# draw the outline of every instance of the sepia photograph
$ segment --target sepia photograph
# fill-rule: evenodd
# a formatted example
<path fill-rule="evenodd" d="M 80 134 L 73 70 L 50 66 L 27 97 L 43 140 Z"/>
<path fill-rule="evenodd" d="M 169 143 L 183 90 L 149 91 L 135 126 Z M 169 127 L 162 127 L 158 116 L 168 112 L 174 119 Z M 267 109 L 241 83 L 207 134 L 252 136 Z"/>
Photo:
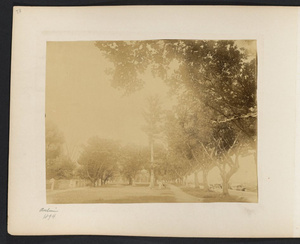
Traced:
<path fill-rule="evenodd" d="M 299 98 L 299 8 L 220 6 L 164 6 L 50 7 L 41 8 L 14 6 L 11 72 L 8 191 L 8 232 L 12 235 L 94 235 L 168 237 L 240 237 L 300 237 L 299 212 L 299 157 Z"/>
<path fill-rule="evenodd" d="M 257 40 L 204 40 L 182 39 L 158 39 L 154 40 L 99 41 L 47 41 L 46 53 L 45 124 L 46 155 L 45 170 L 46 204 L 145 203 L 202 203 L 225 202 L 258 203 L 257 147 Z"/>

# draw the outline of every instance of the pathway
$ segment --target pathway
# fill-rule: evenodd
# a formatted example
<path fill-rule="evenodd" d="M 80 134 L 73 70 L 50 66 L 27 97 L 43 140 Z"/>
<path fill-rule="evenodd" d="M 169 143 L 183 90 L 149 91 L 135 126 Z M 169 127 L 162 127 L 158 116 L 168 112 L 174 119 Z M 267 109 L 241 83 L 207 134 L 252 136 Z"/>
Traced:
<path fill-rule="evenodd" d="M 184 192 L 178 187 L 175 186 L 171 184 L 169 184 L 167 185 L 174 194 L 176 199 L 176 202 L 186 202 L 184 203 L 193 202 L 204 202 L 202 198 L 198 198 L 189 194 L 188 194 Z"/>

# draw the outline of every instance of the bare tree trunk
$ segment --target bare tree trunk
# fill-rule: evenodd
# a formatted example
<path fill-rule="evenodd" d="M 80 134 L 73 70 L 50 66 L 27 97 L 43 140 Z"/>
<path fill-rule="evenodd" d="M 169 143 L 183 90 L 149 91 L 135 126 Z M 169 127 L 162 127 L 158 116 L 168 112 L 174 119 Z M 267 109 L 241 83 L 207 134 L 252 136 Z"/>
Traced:
<path fill-rule="evenodd" d="M 223 196 L 228 196 L 229 195 L 228 188 L 228 182 L 229 180 L 226 176 L 226 174 L 224 174 L 222 188 L 223 192 Z"/>
<path fill-rule="evenodd" d="M 222 192 L 223 196 L 225 196 L 229 195 L 228 188 L 228 184 L 229 178 L 227 177 L 226 168 L 226 162 L 223 162 L 220 168 L 221 172 L 222 184 Z"/>
<path fill-rule="evenodd" d="M 86 171 L 87 176 L 89 179 L 91 183 L 91 186 L 94 187 L 95 187 L 96 183 L 96 179 L 90 176 L 88 169 Z"/>
<path fill-rule="evenodd" d="M 150 174 L 150 188 L 153 188 L 154 186 L 154 171 L 155 170 L 151 169 Z"/>
<path fill-rule="evenodd" d="M 148 187 L 153 188 L 154 188 L 154 168 L 153 170 L 154 164 L 153 166 L 154 162 L 154 156 L 153 145 L 153 141 L 151 141 L 151 146 L 150 144 L 151 150 L 151 162 L 150 160 L 151 164 L 150 177 L 150 186 Z"/>
<path fill-rule="evenodd" d="M 129 185 L 132 185 L 132 177 L 129 177 Z"/>
<path fill-rule="evenodd" d="M 194 182 L 195 188 L 199 188 L 198 172 L 196 170 L 194 173 Z"/>
<path fill-rule="evenodd" d="M 203 169 L 203 181 L 204 191 L 208 191 L 209 189 L 208 182 L 207 178 L 208 172 L 207 170 Z"/>
<path fill-rule="evenodd" d="M 225 168 L 225 163 L 224 166 L 224 170 L 222 178 L 223 180 L 223 194 L 224 196 L 229 195 L 228 189 L 229 181 L 232 176 L 233 175 L 238 171 L 239 167 L 239 155 L 237 154 L 236 153 L 234 162 L 231 163 L 234 163 L 230 166 L 230 170 L 226 173 Z"/>
<path fill-rule="evenodd" d="M 188 185 L 187 178 L 187 176 L 184 176 L 183 181 L 183 183 L 186 187 Z"/>

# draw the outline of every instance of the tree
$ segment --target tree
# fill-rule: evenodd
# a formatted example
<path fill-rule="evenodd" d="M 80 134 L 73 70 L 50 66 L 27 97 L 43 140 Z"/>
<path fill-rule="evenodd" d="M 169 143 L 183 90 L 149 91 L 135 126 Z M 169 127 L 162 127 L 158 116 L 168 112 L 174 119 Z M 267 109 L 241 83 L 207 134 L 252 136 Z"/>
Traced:
<path fill-rule="evenodd" d="M 96 136 L 89 139 L 87 143 L 83 148 L 83 150 L 77 162 L 82 166 L 82 173 L 83 177 L 90 180 L 94 187 L 100 178 L 102 184 L 112 177 L 115 170 L 119 155 L 119 144 L 113 140 L 103 139 Z"/>
<path fill-rule="evenodd" d="M 151 165 L 148 164 L 143 167 L 150 172 L 151 167 L 152 168 L 154 172 L 154 181 L 156 182 L 157 180 L 161 181 L 166 179 L 167 177 L 167 172 L 165 167 L 167 164 L 167 149 L 163 143 L 162 144 L 162 140 L 161 136 L 163 136 L 161 133 L 160 136 L 155 142 L 153 146 L 153 150 L 155 153 L 155 159 L 152 165 Z M 147 155 L 149 159 L 149 152 Z"/>
<path fill-rule="evenodd" d="M 229 179 L 238 170 L 240 151 L 246 151 L 250 148 L 256 150 L 257 136 L 257 103 L 256 99 L 257 59 L 254 55 L 250 56 L 246 49 L 239 47 L 240 42 L 223 40 L 219 41 L 205 40 L 151 40 L 149 41 L 105 42 L 96 42 L 96 45 L 100 50 L 114 65 L 112 80 L 112 84 L 119 89 L 124 89 L 125 93 L 133 92 L 143 87 L 141 76 L 149 67 L 152 71 L 153 76 L 162 78 L 170 88 L 173 95 L 177 97 L 179 105 L 183 105 L 175 113 L 179 114 L 181 108 L 187 115 L 184 122 L 178 121 L 182 127 L 178 129 L 184 141 L 178 148 L 175 144 L 171 151 L 177 155 L 179 148 L 185 158 L 184 162 L 188 165 L 196 162 L 194 170 L 198 167 L 202 168 L 205 174 L 212 166 L 214 162 L 220 169 L 224 185 L 223 190 L 225 195 L 228 194 L 227 188 Z M 131 76 L 125 76 L 126 71 Z M 230 169 L 227 173 L 228 166 Z"/>
<path fill-rule="evenodd" d="M 143 169 L 146 162 L 149 162 L 149 159 L 147 159 L 145 154 L 145 150 L 134 145 L 126 145 L 121 149 L 122 151 L 122 155 L 120 159 L 120 168 L 121 174 L 127 178 L 129 182 L 129 186 L 134 184 L 134 179 L 138 172 Z"/>
<path fill-rule="evenodd" d="M 162 110 L 160 102 L 158 96 L 150 96 L 147 100 L 147 107 L 144 111 L 143 115 L 146 122 L 146 124 L 143 129 L 144 131 L 148 136 L 149 143 L 150 149 L 150 161 L 151 165 L 150 172 L 150 188 L 154 188 L 154 182 L 155 178 L 154 173 L 154 146 L 155 140 L 160 132 L 161 132 Z"/>
<path fill-rule="evenodd" d="M 165 132 L 166 140 L 168 147 L 168 159 L 173 167 L 169 168 L 170 171 L 174 171 L 172 172 L 183 181 L 186 177 L 195 167 L 195 162 L 192 157 L 191 151 L 189 147 L 188 140 L 188 135 L 185 130 L 185 124 L 187 113 L 186 115 L 187 110 L 181 110 L 176 113 L 169 111 L 166 117 Z"/>
<path fill-rule="evenodd" d="M 63 152 L 64 137 L 61 131 L 59 131 L 58 127 L 52 122 L 47 120 L 46 123 L 46 160 L 51 160 L 55 159 L 60 156 Z"/>
<path fill-rule="evenodd" d="M 238 135 L 235 130 L 228 125 L 222 124 L 218 124 L 214 129 L 213 133 L 214 151 L 214 156 L 215 162 L 220 171 L 220 173 L 223 183 L 222 185 L 223 193 L 225 196 L 229 194 L 228 189 L 228 184 L 230 179 L 234 173 L 236 173 L 239 168 L 239 158 L 241 149 L 243 145 L 240 141 L 239 133 Z"/>
<path fill-rule="evenodd" d="M 206 156 L 206 151 L 210 142 L 209 137 L 212 124 L 211 117 L 211 111 L 197 101 L 193 97 L 181 96 L 177 105 L 173 107 L 172 111 L 170 111 L 166 125 L 166 132 L 168 144 L 173 152 L 177 150 L 177 155 L 181 153 L 181 157 L 185 158 L 184 162 L 185 162 L 188 169 L 187 173 L 189 174 L 194 173 L 194 186 L 199 189 L 198 174 L 201 170 L 203 173 L 203 181 L 204 189 L 208 190 L 207 174 L 216 164 Z"/>
<path fill-rule="evenodd" d="M 75 168 L 75 164 L 71 160 L 70 158 L 65 155 L 63 151 L 64 139 L 62 132 L 58 128 L 53 122 L 47 120 L 46 123 L 46 178 L 49 179 L 53 178 L 56 179 L 69 179 L 73 176 L 73 172 Z"/>
<path fill-rule="evenodd" d="M 114 64 L 114 68 L 107 70 L 107 73 L 111 75 L 111 84 L 114 88 L 119 89 L 123 89 L 126 94 L 136 91 L 142 88 L 144 84 L 144 81 L 141 77 L 148 67 L 151 61 L 146 55 L 149 53 L 149 47 L 146 42 L 134 41 L 102 41 L 100 42 L 95 42 L 95 46 L 99 48 L 108 59 Z"/>
<path fill-rule="evenodd" d="M 182 158 L 182 154 L 177 154 L 177 152 L 172 152 L 168 153 L 167 157 L 163 166 L 166 173 L 165 174 L 167 179 L 174 181 L 178 181 L 177 182 L 182 184 L 186 184 L 186 178 L 190 171 L 190 170 L 187 166 L 187 161 L 183 156 Z"/>
<path fill-rule="evenodd" d="M 165 80 L 172 90 L 174 94 L 183 94 L 194 97 L 206 106 L 215 111 L 217 115 L 214 119 L 216 123 L 228 122 L 250 138 L 256 143 L 256 119 L 257 115 L 256 96 L 256 57 L 249 57 L 247 50 L 237 46 L 238 41 L 176 40 L 149 40 L 151 41 L 101 42 L 94 43 L 106 57 L 109 60 L 114 63 L 114 68 L 111 72 L 112 76 L 112 85 L 117 88 L 124 89 L 127 94 L 143 87 L 143 81 L 140 76 L 150 67 L 153 72 L 154 76 L 158 76 Z"/>
<path fill-rule="evenodd" d="M 61 155 L 54 160 L 52 165 L 51 168 L 47 169 L 49 170 L 48 174 L 52 176 L 51 178 L 60 179 L 70 179 L 73 177 L 75 168 L 76 168 L 75 164 L 71 160 L 70 158 L 64 155 Z"/>
<path fill-rule="evenodd" d="M 101 185 L 103 185 L 107 184 L 108 181 L 113 179 L 115 175 L 119 172 L 119 168 L 117 163 L 113 163 L 115 164 L 111 164 L 107 167 L 106 168 L 103 173 L 101 178 Z"/>

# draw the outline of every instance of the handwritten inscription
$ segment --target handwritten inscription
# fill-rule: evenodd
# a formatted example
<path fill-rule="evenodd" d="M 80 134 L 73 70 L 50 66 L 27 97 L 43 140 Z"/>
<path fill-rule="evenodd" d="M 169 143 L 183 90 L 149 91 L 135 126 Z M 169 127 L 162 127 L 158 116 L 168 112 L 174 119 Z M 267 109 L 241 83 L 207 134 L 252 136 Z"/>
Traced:
<path fill-rule="evenodd" d="M 52 209 L 50 208 L 42 208 L 38 211 L 41 212 L 53 213 L 58 212 L 57 208 Z"/>
<path fill-rule="evenodd" d="M 43 213 L 43 215 L 42 219 L 46 220 L 50 220 L 55 218 L 58 212 L 57 208 L 42 208 L 38 211 L 41 213 Z"/>
<path fill-rule="evenodd" d="M 56 216 L 56 214 L 44 214 L 43 219 L 50 220 L 50 219 L 54 219 Z"/>

